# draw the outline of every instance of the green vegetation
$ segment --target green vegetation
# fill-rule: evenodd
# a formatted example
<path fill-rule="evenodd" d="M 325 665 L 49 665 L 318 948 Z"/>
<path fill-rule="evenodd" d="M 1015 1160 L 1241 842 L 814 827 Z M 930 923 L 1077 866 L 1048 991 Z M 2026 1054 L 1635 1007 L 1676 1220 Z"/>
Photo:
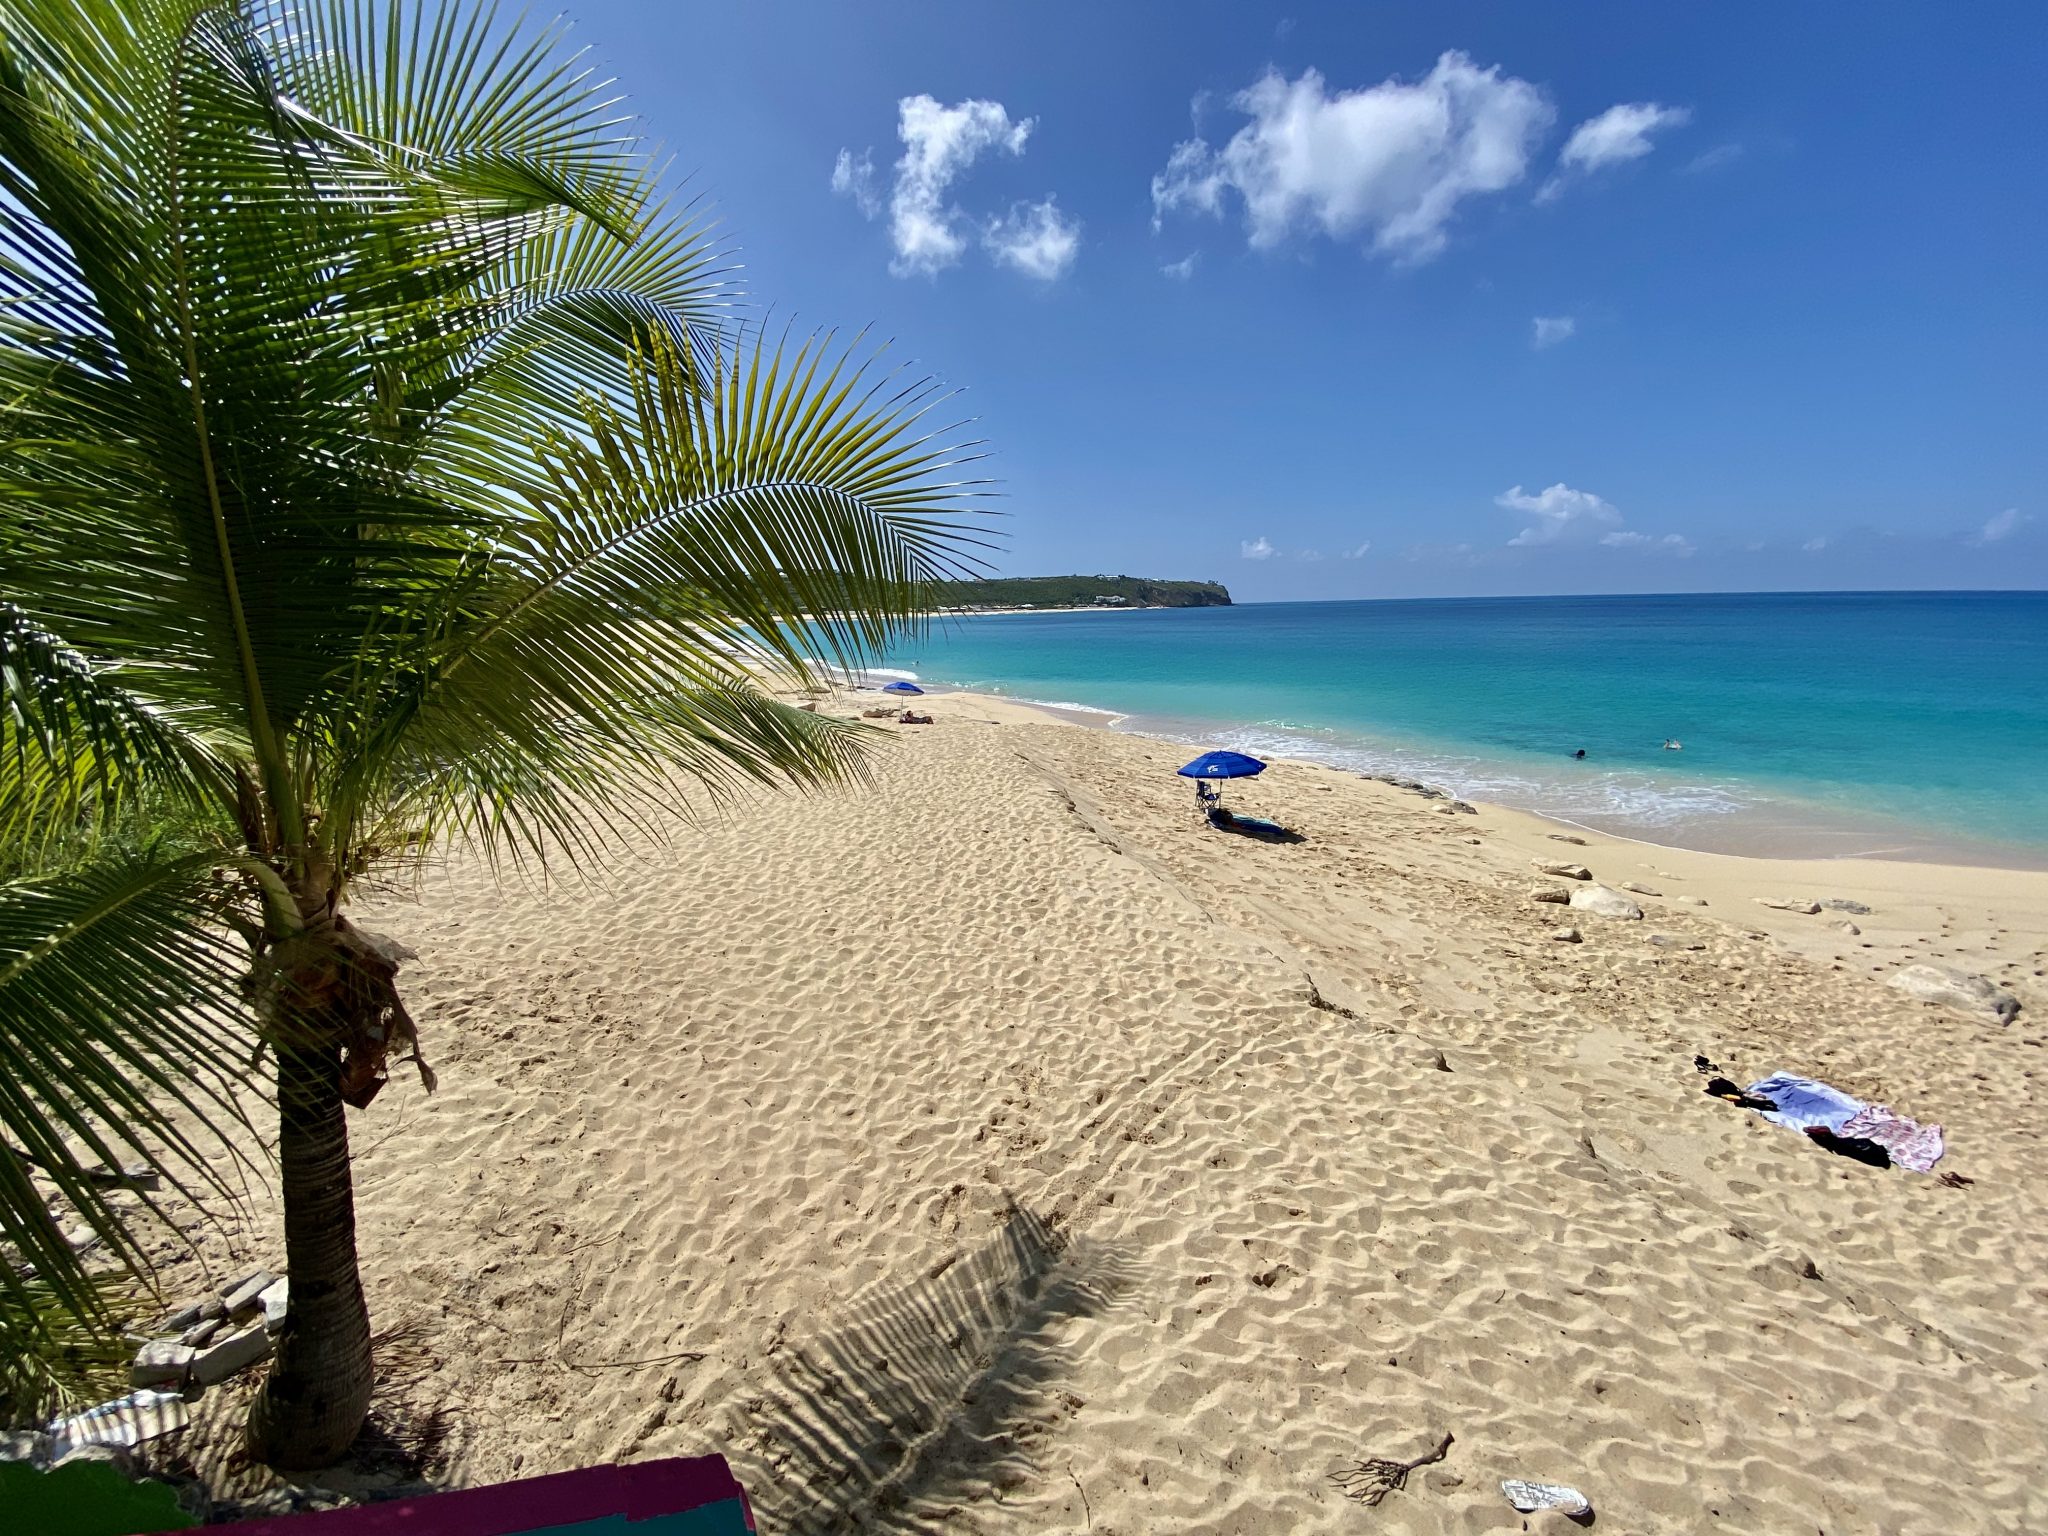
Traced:
<path fill-rule="evenodd" d="M 649 160 L 607 85 L 562 47 L 455 0 L 16 0 L 0 7 L 0 860 L 0 1234 L 18 1262 L 0 1262 L 9 1337 L 50 1311 L 104 1322 L 109 1308 L 44 1200 L 47 1179 L 116 1256 L 140 1269 L 141 1245 L 90 1169 L 146 1161 L 183 1193 L 234 1193 L 214 1140 L 254 1145 L 243 1111 L 273 1119 L 292 1313 L 248 1426 L 253 1453 L 285 1468 L 331 1463 L 357 1436 L 371 1395 L 371 1335 L 358 1264 L 345 1104 L 361 1113 L 404 1063 L 434 1086 L 395 976 L 406 954 L 347 915 L 357 881 L 415 863 L 441 838 L 526 864 L 576 864 L 617 848 L 646 812 L 679 810 L 677 783 L 818 785 L 857 770 L 868 731 L 776 702 L 728 658 L 762 641 L 800 678 L 810 655 L 857 667 L 917 626 L 973 541 L 962 480 L 928 387 L 867 372 L 824 344 L 739 330 L 724 252 L 659 201 Z"/>
<path fill-rule="evenodd" d="M 1231 597 L 1220 583 L 1139 578 L 1123 575 L 1074 575 L 942 582 L 937 587 L 938 599 L 946 607 L 986 606 L 1056 608 L 1093 606 L 1103 597 L 1121 598 L 1124 602 L 1110 606 L 1200 607 L 1230 605 Z"/>

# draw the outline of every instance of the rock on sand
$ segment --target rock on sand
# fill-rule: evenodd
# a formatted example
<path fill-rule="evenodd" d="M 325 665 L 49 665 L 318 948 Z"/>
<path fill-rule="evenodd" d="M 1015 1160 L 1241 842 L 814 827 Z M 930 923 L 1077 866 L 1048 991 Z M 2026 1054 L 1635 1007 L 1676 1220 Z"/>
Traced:
<path fill-rule="evenodd" d="M 1643 909 L 1618 892 L 1596 883 L 1572 890 L 1569 900 L 1570 906 L 1601 916 L 1620 919 L 1639 920 L 1644 916 Z"/>
<path fill-rule="evenodd" d="M 1999 1023 L 2010 1023 L 2020 1010 L 2018 999 L 1985 977 L 1948 967 L 1926 964 L 1916 964 L 1901 969 L 1887 978 L 1887 984 L 1923 1002 L 1953 1007 L 1969 1013 L 1993 1015 Z"/>

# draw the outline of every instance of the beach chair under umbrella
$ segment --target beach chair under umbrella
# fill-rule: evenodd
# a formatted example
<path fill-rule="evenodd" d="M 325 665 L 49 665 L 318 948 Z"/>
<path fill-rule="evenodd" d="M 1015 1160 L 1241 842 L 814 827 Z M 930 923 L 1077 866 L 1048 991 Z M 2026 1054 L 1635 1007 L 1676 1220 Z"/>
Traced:
<path fill-rule="evenodd" d="M 1198 810 L 1206 815 L 1221 810 L 1221 792 L 1217 785 L 1222 780 L 1252 777 L 1264 771 L 1267 765 L 1263 760 L 1230 750 L 1215 750 L 1203 754 L 1177 770 L 1177 774 L 1194 780 Z"/>

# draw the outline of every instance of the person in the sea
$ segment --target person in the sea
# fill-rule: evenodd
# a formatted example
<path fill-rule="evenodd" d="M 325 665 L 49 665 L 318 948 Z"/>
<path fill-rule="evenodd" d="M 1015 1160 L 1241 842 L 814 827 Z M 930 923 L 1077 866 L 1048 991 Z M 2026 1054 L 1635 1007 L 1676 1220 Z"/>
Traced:
<path fill-rule="evenodd" d="M 1575 759 L 1583 759 L 1587 756 L 1584 748 L 1580 748 L 1575 751 L 1574 755 Z"/>

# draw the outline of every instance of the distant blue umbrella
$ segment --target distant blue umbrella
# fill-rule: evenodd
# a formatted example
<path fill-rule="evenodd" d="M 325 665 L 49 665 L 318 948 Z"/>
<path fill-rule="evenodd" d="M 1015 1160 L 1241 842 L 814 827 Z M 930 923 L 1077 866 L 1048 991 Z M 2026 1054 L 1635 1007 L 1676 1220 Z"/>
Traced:
<path fill-rule="evenodd" d="M 1254 776 L 1264 771 L 1268 765 L 1263 761 L 1245 754 L 1226 750 L 1216 750 L 1204 754 L 1175 771 L 1178 775 L 1198 779 L 1228 779 Z"/>
<path fill-rule="evenodd" d="M 898 680 L 885 685 L 881 691 L 894 694 L 905 695 L 922 695 L 925 691 L 908 681 Z"/>

